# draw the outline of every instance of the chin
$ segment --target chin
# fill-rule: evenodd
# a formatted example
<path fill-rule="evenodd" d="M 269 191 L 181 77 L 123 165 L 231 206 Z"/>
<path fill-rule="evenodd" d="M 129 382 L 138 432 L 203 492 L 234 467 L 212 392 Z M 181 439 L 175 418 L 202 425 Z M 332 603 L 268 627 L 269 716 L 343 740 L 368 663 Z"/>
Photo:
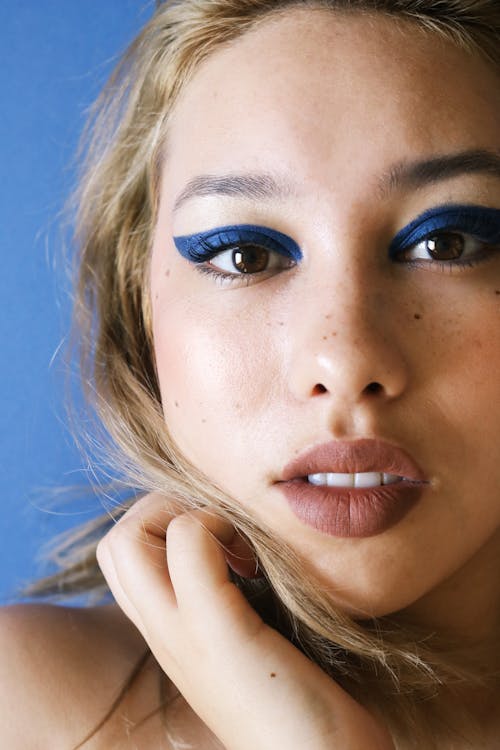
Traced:
<path fill-rule="evenodd" d="M 392 616 L 407 610 L 429 592 L 424 586 L 420 586 L 417 591 L 414 587 L 410 588 L 407 580 L 397 581 L 393 578 L 385 581 L 376 580 L 370 585 L 369 579 L 365 579 L 361 585 L 357 585 L 355 581 L 345 581 L 344 594 L 335 592 L 333 596 L 334 604 L 343 612 L 354 619 L 359 621 Z M 323 586 L 326 582 L 330 590 L 338 587 L 338 581 L 334 582 L 330 579 L 326 581 L 323 576 Z"/>

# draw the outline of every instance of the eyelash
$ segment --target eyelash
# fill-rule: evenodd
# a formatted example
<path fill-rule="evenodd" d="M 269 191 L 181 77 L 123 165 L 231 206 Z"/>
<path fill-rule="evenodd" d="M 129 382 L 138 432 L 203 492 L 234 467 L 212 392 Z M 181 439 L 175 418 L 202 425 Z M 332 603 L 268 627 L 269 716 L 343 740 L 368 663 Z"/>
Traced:
<path fill-rule="evenodd" d="M 403 264 L 414 270 L 431 266 L 437 270 L 450 273 L 463 271 L 469 268 L 475 267 L 488 260 L 492 256 L 494 252 L 500 250 L 500 246 L 496 247 L 495 244 L 482 240 L 478 237 L 458 230 L 449 230 L 445 231 L 436 231 L 432 233 L 406 248 L 398 253 L 402 255 L 414 249 L 419 245 L 431 240 L 445 236 L 453 235 L 475 241 L 484 247 L 477 250 L 474 256 L 463 259 L 459 259 L 439 260 L 430 258 L 428 259 L 419 258 L 412 260 L 397 259 L 397 255 L 393 255 L 393 260 L 398 263 Z"/>
<path fill-rule="evenodd" d="M 195 270 L 204 275 L 209 276 L 216 282 L 222 285 L 229 283 L 235 283 L 236 281 L 243 286 L 249 286 L 258 274 L 242 274 L 237 273 L 233 274 L 219 270 L 204 264 L 200 263 L 195 266 Z"/>
<path fill-rule="evenodd" d="M 210 276 L 213 280 L 220 284 L 238 283 L 243 286 L 248 286 L 256 280 L 269 274 L 269 270 L 265 270 L 253 273 L 239 273 L 235 270 L 234 274 L 208 265 L 209 261 L 225 252 L 234 251 L 241 247 L 245 247 L 245 242 L 239 246 L 235 243 L 228 244 L 227 246 L 222 245 L 215 251 L 206 243 L 201 242 L 200 244 L 203 250 L 199 261 L 195 263 L 195 270 L 204 275 Z M 271 255 L 272 253 L 284 259 L 284 262 L 290 261 L 290 265 L 283 267 L 282 271 L 289 270 L 297 265 L 297 262 L 286 253 L 282 253 L 269 247 L 261 246 Z M 256 242 L 255 246 L 260 247 Z"/>
<path fill-rule="evenodd" d="M 433 269 L 448 273 L 460 272 L 476 266 L 492 257 L 494 253 L 500 251 L 500 230 L 499 211 L 475 206 L 465 207 L 451 205 L 436 208 L 426 212 L 398 233 L 390 245 L 389 256 L 394 262 L 404 264 L 413 270 L 432 267 Z M 199 234 L 187 257 L 193 262 L 196 271 L 209 277 L 221 285 L 237 284 L 247 286 L 270 273 L 266 270 L 250 273 L 227 272 L 209 265 L 209 261 L 223 253 L 249 244 L 247 240 L 224 242 L 225 231 L 214 231 L 206 238 Z M 471 258 L 443 260 L 418 258 L 413 260 L 406 260 L 399 257 L 432 239 L 449 235 L 457 235 L 468 241 L 475 241 L 484 246 Z M 262 246 L 256 239 L 251 243 L 290 261 L 290 265 L 281 270 L 288 270 L 296 266 L 300 259 L 294 252 L 290 253 L 284 247 L 282 252 L 275 249 L 267 236 L 263 235 Z M 422 232 L 428 223 L 432 225 L 432 231 Z M 210 242 L 215 237 L 214 245 Z M 294 245 L 293 240 L 286 239 Z"/>
<path fill-rule="evenodd" d="M 477 256 L 463 260 L 455 260 L 441 261 L 434 259 L 416 259 L 412 261 L 397 260 L 393 257 L 394 261 L 405 265 L 414 270 L 432 265 L 433 269 L 448 273 L 459 272 L 476 266 L 489 259 L 494 251 L 482 250 Z M 206 259 L 195 264 L 195 270 L 204 275 L 208 276 L 221 285 L 238 283 L 243 286 L 248 286 L 267 272 L 265 271 L 247 274 L 234 272 L 234 274 L 217 269 L 207 264 L 210 259 Z M 460 232 L 435 232 L 401 252 L 407 252 L 427 240 L 448 234 L 457 234 L 463 237 L 475 239 L 470 235 Z M 221 248 L 213 257 L 232 248 Z M 294 264 L 284 271 L 294 267 L 296 263 Z"/>

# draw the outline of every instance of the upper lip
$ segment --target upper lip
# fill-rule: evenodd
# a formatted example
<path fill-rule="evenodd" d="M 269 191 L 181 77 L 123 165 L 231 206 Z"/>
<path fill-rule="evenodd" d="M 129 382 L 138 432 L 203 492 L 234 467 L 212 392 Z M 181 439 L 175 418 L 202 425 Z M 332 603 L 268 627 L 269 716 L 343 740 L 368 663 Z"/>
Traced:
<path fill-rule="evenodd" d="M 367 439 L 352 441 L 340 441 L 336 440 L 316 446 L 303 452 L 284 467 L 281 482 L 318 473 L 344 473 L 349 474 L 369 472 L 377 472 L 391 474 L 417 481 L 428 481 L 420 468 L 412 458 L 402 449 L 379 439 Z"/>

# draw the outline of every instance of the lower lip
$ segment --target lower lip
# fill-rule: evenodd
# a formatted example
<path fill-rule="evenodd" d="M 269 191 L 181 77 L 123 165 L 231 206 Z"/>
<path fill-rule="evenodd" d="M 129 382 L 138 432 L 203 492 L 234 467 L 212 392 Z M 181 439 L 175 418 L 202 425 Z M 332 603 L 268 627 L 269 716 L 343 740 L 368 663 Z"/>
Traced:
<path fill-rule="evenodd" d="M 369 537 L 382 533 L 400 521 L 418 501 L 427 486 L 427 482 L 409 481 L 401 481 L 372 488 L 343 488 L 313 485 L 305 479 L 300 478 L 277 484 L 284 494 L 293 513 L 304 523 L 323 533 L 338 537 Z"/>

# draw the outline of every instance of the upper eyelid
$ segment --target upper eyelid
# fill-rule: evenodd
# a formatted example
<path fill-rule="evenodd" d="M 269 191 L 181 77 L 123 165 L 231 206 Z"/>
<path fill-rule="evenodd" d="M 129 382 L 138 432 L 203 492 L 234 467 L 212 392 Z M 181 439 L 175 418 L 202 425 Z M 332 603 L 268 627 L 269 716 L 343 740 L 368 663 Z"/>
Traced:
<path fill-rule="evenodd" d="M 494 243 L 500 242 L 500 209 L 471 204 L 445 204 L 424 212 L 398 232 L 389 245 L 389 256 L 394 257 L 403 250 L 422 240 L 434 232 L 446 229 L 467 232 L 467 225 L 477 221 L 483 234 L 488 235 L 487 240 Z M 271 228 L 258 225 L 242 224 L 217 227 L 200 233 L 173 237 L 174 242 L 179 253 L 192 262 L 203 262 L 211 253 L 212 257 L 225 249 L 224 244 L 235 244 L 239 241 L 260 243 L 268 249 L 287 255 L 297 262 L 302 259 L 302 252 L 298 244 L 291 237 Z M 215 248 L 207 253 L 206 245 L 215 238 L 219 239 L 224 235 L 232 235 L 232 239 L 223 240 L 220 249 Z"/>
<path fill-rule="evenodd" d="M 429 210 L 423 213 L 400 230 L 393 239 L 389 247 L 389 253 L 391 257 L 424 239 L 434 232 L 446 230 L 450 231 L 473 232 L 479 232 L 479 227 L 484 236 L 488 235 L 487 239 L 492 242 L 500 242 L 500 209 L 491 208 L 475 205 L 446 204 Z"/>
<path fill-rule="evenodd" d="M 290 237 L 281 232 L 270 228 L 257 225 L 241 224 L 243 225 L 230 225 L 211 229 L 205 232 L 181 236 L 174 236 L 173 241 L 181 255 L 191 261 L 199 262 L 206 259 L 202 256 L 214 255 L 225 250 L 225 245 L 229 246 L 241 242 L 260 244 L 268 249 L 278 252 L 285 256 L 291 257 L 297 262 L 302 259 L 302 252 L 296 242 Z M 215 240 L 222 240 L 220 250 L 216 247 L 212 248 L 207 252 L 207 247 Z"/>

